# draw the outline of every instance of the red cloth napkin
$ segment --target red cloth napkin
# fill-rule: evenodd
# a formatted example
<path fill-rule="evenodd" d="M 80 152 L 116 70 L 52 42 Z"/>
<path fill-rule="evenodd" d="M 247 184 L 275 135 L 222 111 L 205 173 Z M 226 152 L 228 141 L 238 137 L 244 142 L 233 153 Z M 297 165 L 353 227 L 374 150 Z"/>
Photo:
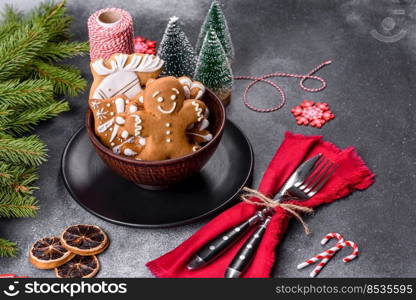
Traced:
<path fill-rule="evenodd" d="M 294 201 L 292 203 L 313 208 L 325 203 L 330 203 L 335 200 L 346 196 L 355 190 L 363 190 L 370 186 L 373 182 L 374 175 L 368 168 L 352 147 L 342 150 L 330 143 L 322 140 L 322 136 L 304 136 L 287 132 L 283 142 L 275 154 L 264 175 L 258 190 L 267 196 L 273 197 L 301 162 L 321 152 L 326 157 L 339 165 L 338 169 L 331 177 L 322 190 L 309 200 L 301 202 Z M 259 208 L 247 203 L 241 202 L 216 217 L 175 249 L 157 259 L 147 263 L 149 270 L 157 277 L 195 277 L 199 278 L 218 277 L 223 277 L 226 269 L 238 250 L 254 229 L 248 232 L 245 237 L 235 244 L 225 253 L 214 261 L 200 269 L 189 271 L 186 266 L 198 249 L 221 233 L 246 220 Z M 286 211 L 278 207 L 270 222 L 252 263 L 248 270 L 244 273 L 242 277 L 270 277 L 270 272 L 275 262 L 275 248 L 281 241 L 291 217 Z"/>

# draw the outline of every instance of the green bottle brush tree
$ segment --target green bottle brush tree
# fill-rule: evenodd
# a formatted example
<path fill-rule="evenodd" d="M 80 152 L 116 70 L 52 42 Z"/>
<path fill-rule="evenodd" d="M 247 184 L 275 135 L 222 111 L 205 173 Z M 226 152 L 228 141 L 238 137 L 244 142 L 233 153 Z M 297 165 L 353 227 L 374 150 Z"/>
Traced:
<path fill-rule="evenodd" d="M 33 193 L 37 188 L 32 185 L 37 178 L 37 167 L 46 160 L 46 146 L 37 136 L 29 134 L 39 122 L 53 117 L 62 112 L 69 110 L 69 103 L 64 100 L 56 100 L 56 98 L 62 99 L 62 95 L 75 96 L 86 87 L 86 82 L 82 77 L 79 70 L 71 66 L 56 63 L 64 59 L 85 54 L 88 50 L 88 44 L 84 42 L 71 42 L 69 30 L 72 18 L 66 14 L 65 2 L 56 3 L 46 2 L 24 15 L 11 7 L 4 7 L 0 26 L 0 218 L 17 218 L 34 216 L 38 210 L 37 201 Z M 16 256 L 16 243 L 0 238 L 0 256 Z"/>
<path fill-rule="evenodd" d="M 215 93 L 223 102 L 225 104 L 229 104 L 232 89 L 233 79 L 232 70 L 224 50 L 214 30 L 212 30 L 207 32 L 201 50 L 197 64 L 194 79 L 201 82 Z"/>

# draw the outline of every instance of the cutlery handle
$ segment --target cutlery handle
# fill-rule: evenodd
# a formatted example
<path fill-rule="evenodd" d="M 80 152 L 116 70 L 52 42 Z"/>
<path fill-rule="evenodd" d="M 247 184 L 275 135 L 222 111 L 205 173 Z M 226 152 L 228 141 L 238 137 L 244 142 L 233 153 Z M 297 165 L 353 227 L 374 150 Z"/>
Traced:
<path fill-rule="evenodd" d="M 253 234 L 244 244 L 233 259 L 231 263 L 227 269 L 225 275 L 226 278 L 238 278 L 247 268 L 251 263 L 259 246 L 267 226 L 271 219 L 271 216 L 268 216 L 259 227 Z"/>
<path fill-rule="evenodd" d="M 259 211 L 248 220 L 229 230 L 221 234 L 216 238 L 212 240 L 200 249 L 196 254 L 187 267 L 191 270 L 199 268 L 205 265 L 213 260 L 227 250 L 227 248 L 240 239 L 249 228 L 253 225 L 264 219 L 265 213 L 268 213 L 268 208 Z"/>

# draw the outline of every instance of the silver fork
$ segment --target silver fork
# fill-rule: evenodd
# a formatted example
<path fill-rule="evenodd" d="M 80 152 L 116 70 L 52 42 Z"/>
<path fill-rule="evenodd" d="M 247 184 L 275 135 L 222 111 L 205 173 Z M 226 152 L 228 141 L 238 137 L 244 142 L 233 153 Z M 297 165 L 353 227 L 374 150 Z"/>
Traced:
<path fill-rule="evenodd" d="M 322 156 L 319 159 L 311 170 L 305 174 L 293 174 L 291 178 L 288 181 L 290 184 L 286 190 L 279 193 L 280 197 L 275 200 L 280 202 L 285 200 L 285 197 L 289 196 L 296 197 L 296 200 L 304 201 L 312 197 L 321 190 L 326 183 L 335 171 L 338 166 Z M 230 264 L 225 273 L 225 278 L 238 278 L 247 268 L 251 263 L 257 250 L 266 229 L 272 217 L 270 214 L 259 226 L 259 227 L 247 241 L 243 245 L 237 253 Z M 272 212 L 273 208 L 267 208 L 268 212 Z"/>

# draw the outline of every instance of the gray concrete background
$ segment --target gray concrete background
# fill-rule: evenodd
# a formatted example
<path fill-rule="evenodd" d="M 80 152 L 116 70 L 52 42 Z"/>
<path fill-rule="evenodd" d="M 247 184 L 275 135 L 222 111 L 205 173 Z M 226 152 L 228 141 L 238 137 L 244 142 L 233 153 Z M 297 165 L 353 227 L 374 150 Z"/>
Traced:
<path fill-rule="evenodd" d="M 415 122 L 415 104 L 416 88 L 414 84 L 416 60 L 415 1 L 350 0 L 346 1 L 266 0 L 260 1 L 242 0 L 224 1 L 224 12 L 228 19 L 236 51 L 234 75 L 256 75 L 280 71 L 285 72 L 305 73 L 324 60 L 331 59 L 334 63 L 318 73 L 328 81 L 328 89 L 318 94 L 307 93 L 300 89 L 296 79 L 279 79 L 287 94 L 287 104 L 277 113 L 259 114 L 247 109 L 242 103 L 241 95 L 247 82 L 235 82 L 232 103 L 228 109 L 228 118 L 240 126 L 253 144 L 255 156 L 254 187 L 258 184 L 263 171 L 280 143 L 286 130 L 304 134 L 324 135 L 326 139 L 341 147 L 354 146 L 377 176 L 377 181 L 368 191 L 355 193 L 347 198 L 319 208 L 315 215 L 306 219 L 314 234 L 305 236 L 300 225 L 293 220 L 283 242 L 276 252 L 277 263 L 272 273 L 273 277 L 307 277 L 310 270 L 296 271 L 298 263 L 322 250 L 319 241 L 328 232 L 337 231 L 360 246 L 361 254 L 358 260 L 345 265 L 341 260 L 342 254 L 347 254 L 347 250 L 330 262 L 320 277 L 414 277 L 416 273 L 415 249 L 411 242 L 416 232 L 415 169 L 416 165 Z M 83 123 L 88 101 L 85 94 L 69 99 L 73 110 L 39 126 L 37 132 L 49 147 L 49 160 L 41 166 L 39 184 L 41 188 L 37 195 L 41 209 L 37 217 L 30 219 L 0 220 L 0 236 L 17 241 L 21 250 L 18 258 L 0 259 L 0 273 L 15 273 L 32 277 L 53 277 L 53 272 L 36 270 L 27 261 L 27 249 L 37 238 L 60 233 L 65 226 L 78 223 L 93 223 L 103 227 L 110 235 L 112 242 L 110 247 L 100 258 L 102 267 L 99 277 L 148 277 L 152 276 L 144 266 L 146 262 L 157 257 L 174 248 L 202 226 L 205 222 L 169 229 L 136 229 L 113 225 L 91 215 L 74 202 L 64 187 L 60 174 L 60 157 L 67 140 Z M 182 19 L 184 29 L 192 41 L 196 40 L 199 28 L 208 9 L 210 0 L 165 0 L 89 1 L 73 0 L 68 3 L 70 13 L 75 19 L 73 26 L 74 39 L 87 40 L 86 22 L 89 15 L 100 8 L 114 6 L 126 9 L 134 16 L 136 34 L 160 41 L 168 18 L 174 14 Z M 337 118 L 320 130 L 296 125 L 290 110 L 304 98 L 328 102 Z M 258 85 L 249 96 L 253 102 L 261 106 L 272 106 L 278 99 L 271 87 Z M 404 37 L 398 41 L 388 43 L 377 40 L 369 32 L 374 29 L 389 37 L 404 29 Z M 91 81 L 87 57 L 75 59 L 71 62 L 82 70 L 87 79 Z M 38 2 L 33 0 L 1 0 L 0 4 L 13 2 L 19 8 L 27 10 Z M 396 9 L 404 9 L 404 15 L 397 15 Z"/>

